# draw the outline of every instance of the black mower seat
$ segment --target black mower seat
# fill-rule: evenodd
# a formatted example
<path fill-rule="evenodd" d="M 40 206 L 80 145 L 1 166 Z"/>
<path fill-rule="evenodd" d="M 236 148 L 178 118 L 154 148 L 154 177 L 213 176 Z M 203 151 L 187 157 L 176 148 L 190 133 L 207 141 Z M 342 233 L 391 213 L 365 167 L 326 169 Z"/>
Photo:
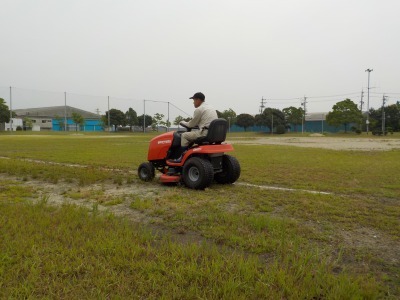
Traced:
<path fill-rule="evenodd" d="M 199 145 L 212 144 L 221 144 L 226 139 L 226 135 L 228 128 L 228 123 L 225 119 L 221 118 L 212 121 L 209 126 L 208 129 L 207 135 L 203 137 L 201 137 L 195 140 L 194 143 Z"/>

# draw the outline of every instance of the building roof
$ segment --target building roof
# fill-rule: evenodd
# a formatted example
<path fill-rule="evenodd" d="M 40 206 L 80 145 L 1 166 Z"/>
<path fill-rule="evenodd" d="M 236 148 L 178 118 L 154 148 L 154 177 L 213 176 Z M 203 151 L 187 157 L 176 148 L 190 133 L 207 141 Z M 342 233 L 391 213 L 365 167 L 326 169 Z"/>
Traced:
<path fill-rule="evenodd" d="M 69 118 L 71 117 L 73 112 L 80 114 L 83 118 L 88 119 L 98 119 L 100 115 L 69 106 L 54 106 L 52 107 L 31 108 L 25 109 L 17 109 L 13 110 L 18 117 L 32 117 L 49 118 L 64 117 L 66 112 L 66 117 Z"/>

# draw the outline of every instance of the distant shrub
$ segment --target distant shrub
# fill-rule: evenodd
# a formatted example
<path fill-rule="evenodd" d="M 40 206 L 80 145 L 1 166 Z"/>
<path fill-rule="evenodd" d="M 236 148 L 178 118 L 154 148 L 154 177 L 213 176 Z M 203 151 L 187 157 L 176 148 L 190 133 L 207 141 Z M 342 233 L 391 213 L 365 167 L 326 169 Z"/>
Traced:
<path fill-rule="evenodd" d="M 388 132 L 386 130 L 384 133 L 380 130 L 373 130 L 372 133 L 374 135 L 382 136 L 383 135 L 387 135 Z"/>
<path fill-rule="evenodd" d="M 16 131 L 22 131 L 23 130 L 21 126 L 17 126 Z"/>
<path fill-rule="evenodd" d="M 363 132 L 359 129 L 356 129 L 355 132 L 356 134 L 360 134 Z"/>
<path fill-rule="evenodd" d="M 284 125 L 278 125 L 276 128 L 276 134 L 284 134 L 286 130 Z"/>

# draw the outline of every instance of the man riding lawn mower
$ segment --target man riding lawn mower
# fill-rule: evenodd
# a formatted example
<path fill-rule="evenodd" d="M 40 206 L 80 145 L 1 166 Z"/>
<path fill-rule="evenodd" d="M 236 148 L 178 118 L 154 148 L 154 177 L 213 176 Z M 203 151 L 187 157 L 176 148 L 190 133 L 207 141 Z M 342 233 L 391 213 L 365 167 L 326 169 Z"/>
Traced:
<path fill-rule="evenodd" d="M 201 93 L 197 93 L 190 99 L 194 99 L 194 104 L 196 108 L 193 119 L 189 122 L 182 122 L 180 125 L 184 127 L 187 131 L 168 132 L 151 139 L 148 154 L 148 162 L 143 163 L 139 166 L 138 171 L 139 178 L 145 181 L 151 181 L 155 176 L 155 169 L 159 170 L 162 174 L 159 179 L 163 183 L 177 183 L 182 181 L 188 187 L 194 189 L 203 189 L 209 186 L 214 180 L 218 183 L 225 184 L 230 184 L 235 182 L 240 176 L 240 165 L 236 158 L 223 153 L 229 152 L 234 150 L 232 145 L 224 143 L 228 127 L 227 120 L 216 118 L 216 112 L 213 113 L 211 107 L 204 105 L 204 95 Z M 196 124 L 197 130 L 192 130 Z"/>

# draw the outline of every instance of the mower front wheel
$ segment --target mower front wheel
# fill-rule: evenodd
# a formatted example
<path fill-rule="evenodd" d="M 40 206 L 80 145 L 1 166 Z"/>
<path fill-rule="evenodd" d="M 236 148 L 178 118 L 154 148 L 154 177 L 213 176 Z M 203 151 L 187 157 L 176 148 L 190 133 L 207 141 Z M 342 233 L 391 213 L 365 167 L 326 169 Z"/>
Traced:
<path fill-rule="evenodd" d="M 194 189 L 204 189 L 209 186 L 212 182 L 214 178 L 214 172 L 212 164 L 208 160 L 197 157 L 192 157 L 186 161 L 183 167 L 182 176 L 183 181 L 187 187 Z"/>
<path fill-rule="evenodd" d="M 148 162 L 145 162 L 140 165 L 138 169 L 138 175 L 141 180 L 146 181 L 151 181 L 155 176 L 155 169 L 152 163 Z"/>

